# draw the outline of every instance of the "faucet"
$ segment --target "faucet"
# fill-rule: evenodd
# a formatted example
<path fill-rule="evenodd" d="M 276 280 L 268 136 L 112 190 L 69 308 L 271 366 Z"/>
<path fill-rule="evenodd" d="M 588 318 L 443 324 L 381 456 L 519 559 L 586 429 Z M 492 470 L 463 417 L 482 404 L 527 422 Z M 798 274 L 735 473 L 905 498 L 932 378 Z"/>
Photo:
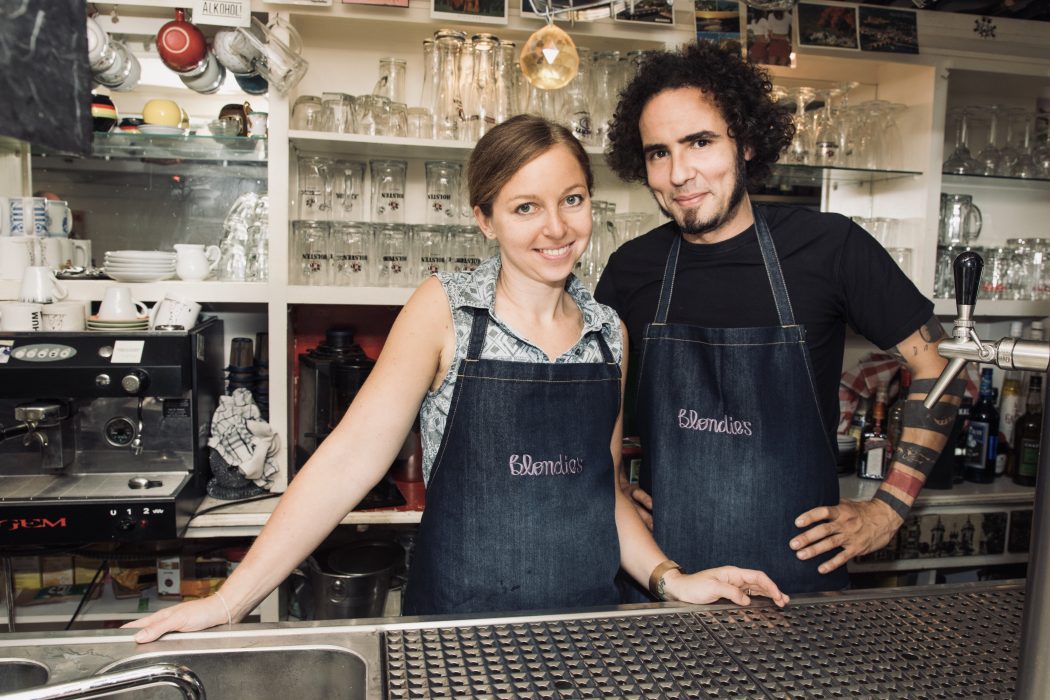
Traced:
<path fill-rule="evenodd" d="M 983 341 L 975 330 L 973 317 L 983 264 L 982 258 L 970 250 L 959 255 L 953 263 L 957 309 L 958 314 L 954 322 L 952 337 L 941 342 L 938 347 L 939 354 L 950 361 L 925 399 L 924 406 L 930 410 L 940 399 L 950 383 L 955 379 L 969 361 L 990 364 L 1009 370 L 1015 369 L 1035 371 L 1045 373 L 1050 365 L 1050 344 L 1044 342 L 1025 340 L 1007 337 L 994 342 Z"/>
<path fill-rule="evenodd" d="M 1050 390 L 1044 399 L 1037 481 L 1033 512 L 1020 646 L 1020 656 L 1015 697 L 1019 700 L 1044 700 L 1050 697 L 1050 666 L 1045 659 L 1045 649 L 1050 648 L 1050 561 L 1044 540 L 1050 524 L 1050 450 L 1047 446 L 1047 438 L 1050 434 Z M 1050 343 L 1024 340 L 1007 337 L 993 343 L 982 341 L 974 328 L 973 312 L 979 287 L 983 261 L 975 252 L 967 251 L 958 256 L 953 263 L 958 313 L 954 323 L 952 338 L 941 342 L 937 351 L 950 361 L 923 403 L 929 409 L 940 399 L 948 385 L 961 371 L 968 361 L 992 364 L 1005 369 L 1020 369 L 1046 373 L 1050 362 Z"/>
<path fill-rule="evenodd" d="M 12 693 L 0 695 L 1 700 L 55 700 L 95 698 L 123 690 L 128 690 L 161 684 L 174 686 L 179 689 L 187 700 L 206 700 L 205 688 L 196 673 L 186 666 L 167 663 L 159 663 L 143 667 L 103 674 L 65 683 L 44 686 Z"/>
<path fill-rule="evenodd" d="M 21 435 L 24 447 L 35 447 L 40 450 L 42 470 L 46 473 L 59 473 L 73 461 L 75 437 L 72 422 L 73 410 L 68 402 L 46 400 L 41 400 L 17 405 L 14 410 L 14 416 L 19 423 L 9 427 L 0 426 L 0 441 Z"/>

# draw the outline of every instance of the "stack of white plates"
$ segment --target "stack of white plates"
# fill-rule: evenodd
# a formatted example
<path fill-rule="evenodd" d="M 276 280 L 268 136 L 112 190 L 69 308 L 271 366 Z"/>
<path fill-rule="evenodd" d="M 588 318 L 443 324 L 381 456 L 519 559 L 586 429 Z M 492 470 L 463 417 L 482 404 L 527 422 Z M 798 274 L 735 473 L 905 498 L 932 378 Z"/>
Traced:
<path fill-rule="evenodd" d="M 175 275 L 176 257 L 175 252 L 153 251 L 140 251 L 126 250 L 105 252 L 104 270 L 105 274 L 115 280 L 122 282 L 151 282 L 169 279 Z"/>
<path fill-rule="evenodd" d="M 102 320 L 98 319 L 97 315 L 93 315 L 88 318 L 86 323 L 88 330 L 118 332 L 148 330 L 148 316 L 142 316 L 134 319 L 124 320 Z"/>

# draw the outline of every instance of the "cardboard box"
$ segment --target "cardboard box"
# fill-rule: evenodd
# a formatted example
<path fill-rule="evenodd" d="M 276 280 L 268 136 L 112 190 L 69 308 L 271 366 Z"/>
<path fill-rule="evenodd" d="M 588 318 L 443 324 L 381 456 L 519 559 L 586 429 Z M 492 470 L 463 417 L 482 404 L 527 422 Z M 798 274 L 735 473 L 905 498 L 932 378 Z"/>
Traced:
<path fill-rule="evenodd" d="M 157 558 L 156 568 L 158 596 L 163 599 L 181 599 L 181 586 L 183 566 L 182 558 L 178 556 Z"/>
<path fill-rule="evenodd" d="M 156 559 L 152 560 L 145 560 L 123 561 L 118 564 L 114 563 L 110 568 L 110 576 L 113 583 L 113 591 L 116 598 L 129 598 L 140 597 L 142 592 L 156 585 Z"/>

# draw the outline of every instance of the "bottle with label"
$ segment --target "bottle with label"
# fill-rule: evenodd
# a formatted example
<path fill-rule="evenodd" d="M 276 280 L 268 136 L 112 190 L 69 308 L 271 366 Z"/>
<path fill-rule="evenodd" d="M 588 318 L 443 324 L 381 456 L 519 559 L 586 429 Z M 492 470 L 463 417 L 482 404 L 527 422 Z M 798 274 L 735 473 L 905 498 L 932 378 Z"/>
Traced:
<path fill-rule="evenodd" d="M 847 432 L 848 435 L 854 438 L 855 444 L 854 463 L 853 468 L 859 470 L 859 465 L 863 435 L 869 427 L 870 397 L 860 397 L 857 408 L 852 417 Z"/>
<path fill-rule="evenodd" d="M 994 479 L 999 427 L 999 417 L 994 402 L 995 393 L 992 386 L 993 372 L 991 368 L 983 368 L 981 374 L 979 401 L 973 406 L 970 414 L 965 472 L 966 480 L 978 483 L 991 483 Z"/>
<path fill-rule="evenodd" d="M 888 448 L 888 437 L 884 431 L 884 423 L 886 415 L 886 407 L 887 389 L 884 384 L 879 386 L 872 410 L 872 425 L 870 431 L 863 433 L 861 453 L 858 465 L 858 474 L 859 478 L 880 480 L 884 478 L 884 470 L 885 454 Z"/>
<path fill-rule="evenodd" d="M 958 428 L 955 439 L 952 445 L 954 461 L 954 468 L 953 483 L 962 483 L 964 479 L 965 467 L 968 452 L 969 426 L 969 419 L 973 403 L 970 397 L 964 396 L 958 411 L 956 421 Z"/>
<path fill-rule="evenodd" d="M 1000 425 L 1000 437 L 999 454 L 996 465 L 996 471 L 997 477 L 1005 474 L 1013 476 L 1016 457 L 1015 424 L 1022 411 L 1020 392 L 1021 388 L 1020 373 L 1015 371 L 1007 371 L 1005 375 L 999 407 Z"/>
<path fill-rule="evenodd" d="M 1041 376 L 1033 375 L 1030 381 L 1026 412 L 1018 422 L 1016 433 L 1018 446 L 1017 470 L 1013 480 L 1018 484 L 1030 486 L 1035 486 L 1039 457 L 1042 419 Z"/>
<path fill-rule="evenodd" d="M 911 373 L 907 367 L 902 367 L 900 371 L 900 388 L 897 398 L 887 412 L 887 429 L 888 443 L 885 455 L 884 473 L 888 473 L 890 465 L 893 459 L 893 454 L 899 441 L 903 427 L 902 423 L 904 408 L 911 385 Z"/>

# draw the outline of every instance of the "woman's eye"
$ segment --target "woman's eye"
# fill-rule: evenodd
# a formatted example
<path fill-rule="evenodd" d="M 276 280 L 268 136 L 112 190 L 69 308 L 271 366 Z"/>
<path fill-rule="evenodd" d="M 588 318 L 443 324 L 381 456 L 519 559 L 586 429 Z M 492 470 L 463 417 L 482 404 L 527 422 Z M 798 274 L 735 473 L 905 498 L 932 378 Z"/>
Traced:
<path fill-rule="evenodd" d="M 584 199 L 583 195 L 579 194 L 573 194 L 566 197 L 565 202 L 570 206 L 577 206 L 583 203 Z"/>
<path fill-rule="evenodd" d="M 521 214 L 528 214 L 533 212 L 535 208 L 533 204 L 529 203 L 524 203 L 517 206 L 514 212 Z"/>

